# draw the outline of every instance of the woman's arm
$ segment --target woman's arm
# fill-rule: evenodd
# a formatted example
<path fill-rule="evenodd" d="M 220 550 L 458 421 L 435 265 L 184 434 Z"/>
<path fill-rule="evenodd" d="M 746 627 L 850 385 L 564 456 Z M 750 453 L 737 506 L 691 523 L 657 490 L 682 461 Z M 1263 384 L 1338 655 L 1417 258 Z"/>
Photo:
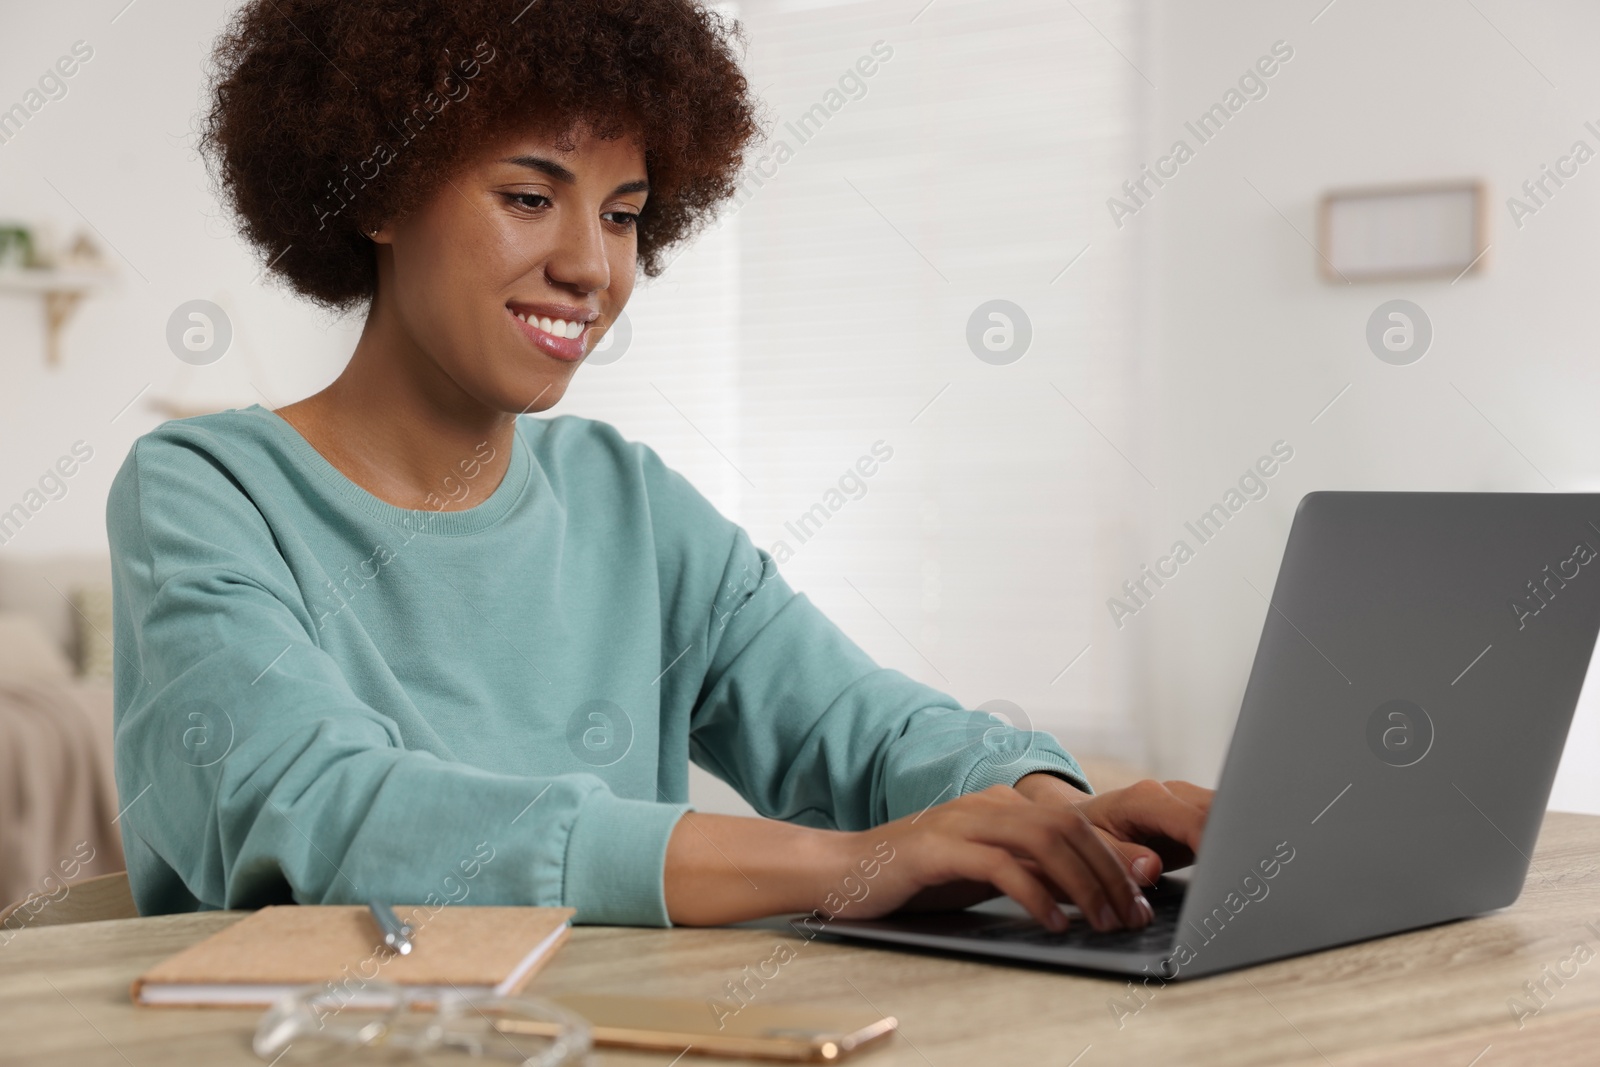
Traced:
<path fill-rule="evenodd" d="M 664 873 L 668 916 L 679 925 L 713 925 L 784 913 L 823 911 L 830 918 L 875 918 L 904 907 L 961 907 L 1005 892 L 1052 930 L 1068 924 L 1056 901 L 1071 900 L 1098 930 L 1145 926 L 1153 914 L 1133 878 L 1151 885 L 1162 868 L 1161 853 L 1181 863 L 1197 849 L 1211 792 L 1182 782 L 1144 782 L 1093 797 L 1048 774 L 1032 774 L 1013 787 L 997 785 L 863 831 L 846 832 L 796 826 L 769 820 L 689 812 L 680 819 L 669 840 Z"/>
<path fill-rule="evenodd" d="M 126 812 L 121 821 L 134 895 L 143 913 L 284 903 L 360 903 L 377 896 L 401 903 L 573 904 L 580 922 L 666 925 L 660 877 L 670 830 L 687 806 L 619 797 L 595 774 L 522 775 L 490 772 L 426 749 L 427 738 L 404 736 L 395 716 L 411 699 L 396 679 L 382 680 L 358 696 L 340 661 L 320 646 L 316 624 L 275 539 L 296 537 L 295 529 L 274 530 L 195 430 L 176 425 L 140 441 L 113 484 L 107 514 L 115 572 L 117 674 L 116 773 Z"/>
<path fill-rule="evenodd" d="M 1046 921 L 1055 895 L 1078 903 L 1098 924 L 1145 923 L 1131 862 L 1159 855 L 1132 840 L 1142 834 L 1170 833 L 1180 848 L 1197 845 L 1203 813 L 1156 782 L 1094 798 L 1077 764 L 1048 734 L 1013 729 L 900 672 L 880 666 L 778 573 L 773 560 L 645 445 L 631 445 L 648 488 L 667 606 L 665 647 L 684 650 L 661 684 L 693 704 L 690 749 L 695 761 L 735 787 L 765 819 L 688 814 L 674 827 L 666 853 L 663 884 L 669 918 L 687 924 L 721 923 L 822 906 L 861 879 L 860 864 L 876 865 L 870 902 L 844 896 L 853 915 L 880 914 L 906 904 L 972 903 L 1005 891 Z M 897 858 L 887 864 L 876 858 L 880 847 Z"/>

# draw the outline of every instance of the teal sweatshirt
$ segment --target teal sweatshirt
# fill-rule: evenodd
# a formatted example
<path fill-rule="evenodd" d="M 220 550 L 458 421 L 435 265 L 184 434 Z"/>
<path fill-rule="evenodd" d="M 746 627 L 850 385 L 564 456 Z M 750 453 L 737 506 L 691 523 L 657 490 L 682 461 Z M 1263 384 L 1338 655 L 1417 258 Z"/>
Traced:
<path fill-rule="evenodd" d="M 138 440 L 114 480 L 106 512 L 114 568 L 115 766 L 124 813 L 120 823 L 134 896 L 142 914 L 287 903 L 407 902 L 574 906 L 578 922 L 669 926 L 662 885 L 666 843 L 686 804 L 690 759 L 733 786 L 761 815 L 816 827 L 860 830 L 1034 771 L 1050 771 L 1087 790 L 1079 765 L 1045 733 L 1015 730 L 873 660 L 779 574 L 773 559 L 649 448 L 581 416 L 519 417 L 504 480 L 488 485 L 493 446 L 484 442 L 418 511 L 390 505 L 355 485 L 274 412 L 255 406 L 166 423 Z"/>

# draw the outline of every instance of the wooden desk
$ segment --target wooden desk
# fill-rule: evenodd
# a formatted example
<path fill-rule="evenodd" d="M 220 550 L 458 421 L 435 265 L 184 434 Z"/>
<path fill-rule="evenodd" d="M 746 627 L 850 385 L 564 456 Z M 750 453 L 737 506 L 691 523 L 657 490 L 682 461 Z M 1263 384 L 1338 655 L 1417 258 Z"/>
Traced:
<path fill-rule="evenodd" d="M 1547 817 L 1526 890 L 1515 906 L 1491 916 L 1159 989 L 1120 1029 L 1106 1002 L 1125 991 L 1122 981 L 813 941 L 789 940 L 796 954 L 757 994 L 758 1002 L 870 1005 L 901 1020 L 901 1033 L 886 1046 L 854 1059 L 865 1067 L 1154 1064 L 1305 1065 L 1447 1064 L 1456 1067 L 1600 1062 L 1600 937 L 1584 924 L 1600 925 L 1600 817 L 1552 814 Z M 73 1067 L 258 1064 L 248 1045 L 259 1011 L 135 1009 L 128 1000 L 128 983 L 142 969 L 237 919 L 239 913 L 209 913 L 23 930 L 0 949 L 0 1064 L 59 1064 Z M 582 927 L 529 990 L 603 990 L 711 998 L 723 995 L 723 984 L 772 956 L 783 934 L 760 929 L 676 930 Z M 1507 1004 L 1544 970 L 1570 957 L 1579 940 L 1594 952 L 1519 1031 Z M 666 1067 L 671 1056 L 605 1051 L 596 1063 Z M 684 1057 L 680 1064 L 729 1062 Z"/>

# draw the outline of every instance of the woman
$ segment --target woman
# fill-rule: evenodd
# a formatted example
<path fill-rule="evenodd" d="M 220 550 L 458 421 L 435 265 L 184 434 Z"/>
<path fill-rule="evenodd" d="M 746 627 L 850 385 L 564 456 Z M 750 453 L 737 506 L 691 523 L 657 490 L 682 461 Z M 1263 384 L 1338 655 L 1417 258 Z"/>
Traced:
<path fill-rule="evenodd" d="M 365 327 L 345 371 L 323 391 L 273 412 L 258 406 L 167 423 L 139 440 L 117 476 L 107 511 L 116 577 L 117 768 L 131 881 L 142 912 L 366 900 L 572 905 L 584 923 L 713 924 L 815 909 L 864 918 L 906 907 L 960 906 L 1005 892 L 1054 930 L 1066 924 L 1056 900 L 1075 901 L 1097 929 L 1144 926 L 1152 913 L 1138 886 L 1193 857 L 1211 794 L 1187 783 L 1147 783 L 1095 796 L 1077 764 L 1049 735 L 1004 729 L 946 695 L 875 663 L 777 573 L 773 560 L 657 456 L 603 423 L 567 415 L 541 419 L 627 303 L 639 268 L 652 275 L 734 190 L 743 150 L 758 132 L 755 105 L 734 55 L 739 30 L 687 0 L 538 0 L 507 21 L 501 0 L 262 0 L 245 4 L 222 41 L 203 145 L 245 235 L 293 290 L 331 309 L 366 309 Z M 735 786 L 765 818 L 701 815 L 685 804 L 690 758 Z"/>

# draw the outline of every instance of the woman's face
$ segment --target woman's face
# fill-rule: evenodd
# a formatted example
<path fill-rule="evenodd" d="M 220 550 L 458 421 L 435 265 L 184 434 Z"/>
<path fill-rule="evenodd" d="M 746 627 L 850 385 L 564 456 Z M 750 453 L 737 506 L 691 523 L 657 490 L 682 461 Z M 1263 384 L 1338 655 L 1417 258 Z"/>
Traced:
<path fill-rule="evenodd" d="M 405 348 L 420 354 L 470 399 L 499 412 L 545 411 L 559 400 L 581 361 L 617 319 L 632 292 L 636 267 L 636 222 L 648 195 L 643 151 L 634 137 L 602 142 L 580 126 L 570 138 L 571 151 L 562 151 L 555 136 L 520 133 L 488 149 L 442 183 L 438 191 L 418 212 L 378 230 L 379 284 L 375 313 L 390 316 L 412 343 Z"/>

